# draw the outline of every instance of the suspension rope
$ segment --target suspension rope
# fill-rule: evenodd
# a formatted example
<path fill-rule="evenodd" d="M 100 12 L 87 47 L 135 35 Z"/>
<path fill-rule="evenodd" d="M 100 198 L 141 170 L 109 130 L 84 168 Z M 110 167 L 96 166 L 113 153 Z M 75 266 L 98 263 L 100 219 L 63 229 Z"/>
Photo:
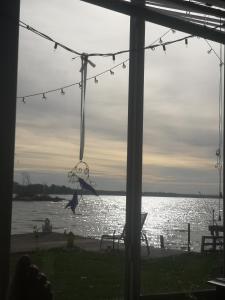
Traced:
<path fill-rule="evenodd" d="M 93 67 L 95 67 L 95 64 L 88 59 L 88 55 L 87 54 L 83 54 L 81 57 L 81 70 L 80 68 L 81 76 L 81 80 L 80 84 L 81 90 L 81 107 L 80 126 L 80 153 L 79 158 L 81 162 L 83 159 L 84 150 L 85 140 L 85 103 L 86 93 L 87 73 L 87 67 L 88 63 Z"/>
<path fill-rule="evenodd" d="M 222 81 L 223 77 L 223 68 L 224 64 L 220 62 L 219 68 L 219 91 L 218 118 L 219 119 L 218 126 L 218 148 L 216 152 L 217 160 L 217 167 L 219 180 L 218 191 L 219 202 L 218 207 L 218 221 L 221 221 L 221 212 L 220 214 L 221 208 L 221 200 L 223 196 L 222 193 L 222 153 L 223 133 L 223 98 L 222 100 L 223 94 L 223 85 Z M 220 44 L 220 52 L 219 57 L 220 55 L 220 61 L 222 60 L 222 44 Z"/>

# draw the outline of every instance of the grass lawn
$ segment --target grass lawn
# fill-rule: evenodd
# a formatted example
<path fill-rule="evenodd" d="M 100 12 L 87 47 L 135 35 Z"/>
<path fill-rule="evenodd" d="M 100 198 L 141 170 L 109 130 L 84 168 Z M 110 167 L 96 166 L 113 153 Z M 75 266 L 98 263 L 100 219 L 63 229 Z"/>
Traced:
<path fill-rule="evenodd" d="M 116 299 L 123 294 L 124 272 L 124 257 L 122 254 L 85 252 L 76 249 L 72 250 L 55 249 L 46 251 L 37 251 L 30 254 L 32 260 L 48 277 L 51 282 L 55 300 L 75 300 L 73 299 L 89 300 Z M 216 255 L 184 254 L 179 256 L 143 260 L 141 268 L 141 276 L 142 294 L 179 291 L 185 291 L 189 292 L 196 289 L 201 289 L 207 287 L 206 281 L 220 275 L 220 269 L 222 265 L 222 255 Z M 11 273 L 12 275 L 17 260 L 22 255 L 14 254 L 11 257 Z"/>

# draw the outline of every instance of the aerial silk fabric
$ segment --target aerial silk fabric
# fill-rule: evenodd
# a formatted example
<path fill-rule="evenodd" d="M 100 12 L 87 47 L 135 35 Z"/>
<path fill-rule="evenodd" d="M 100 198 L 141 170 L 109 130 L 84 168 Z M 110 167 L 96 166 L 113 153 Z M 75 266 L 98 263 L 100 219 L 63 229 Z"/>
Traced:
<path fill-rule="evenodd" d="M 65 208 L 71 208 L 72 211 L 75 215 L 75 210 L 78 204 L 78 196 L 76 190 L 73 195 L 73 196 L 72 200 L 69 201 Z"/>
<path fill-rule="evenodd" d="M 93 194 L 97 196 L 98 196 L 98 195 L 95 189 L 83 179 L 79 177 L 78 178 L 79 182 L 82 189 L 89 191 Z"/>
<path fill-rule="evenodd" d="M 97 66 L 93 63 L 93 62 L 88 59 L 88 55 L 84 53 L 84 54 L 81 55 L 81 70 L 80 68 L 81 76 L 81 109 L 80 128 L 80 155 L 79 157 L 81 162 L 83 159 L 84 152 L 85 136 L 85 102 L 86 92 L 87 72 L 87 65 L 88 63 L 93 67 Z"/>
<path fill-rule="evenodd" d="M 85 103 L 86 89 L 87 71 L 87 66 L 88 60 L 87 56 L 83 55 L 81 58 L 81 71 L 80 69 L 81 75 L 81 110 L 80 115 L 81 113 L 80 120 L 80 154 L 79 156 L 81 162 L 83 159 L 84 150 L 85 138 Z"/>

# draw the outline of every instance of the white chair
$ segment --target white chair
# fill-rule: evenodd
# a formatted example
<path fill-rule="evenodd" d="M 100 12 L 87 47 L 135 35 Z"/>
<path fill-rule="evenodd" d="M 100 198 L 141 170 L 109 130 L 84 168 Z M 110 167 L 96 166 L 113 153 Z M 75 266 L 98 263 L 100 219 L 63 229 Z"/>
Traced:
<path fill-rule="evenodd" d="M 116 230 L 113 231 L 113 234 L 105 234 L 101 236 L 100 245 L 100 250 L 102 247 L 103 241 L 107 240 L 111 240 L 112 242 L 112 248 L 115 249 L 115 243 L 117 240 L 117 246 L 119 250 L 120 242 L 125 240 L 125 233 L 126 223 L 121 234 L 116 234 Z M 148 256 L 150 253 L 150 248 L 149 246 L 147 237 L 145 233 L 142 229 L 146 219 L 147 215 L 147 213 L 141 213 L 141 241 L 144 241 L 146 245 Z"/>

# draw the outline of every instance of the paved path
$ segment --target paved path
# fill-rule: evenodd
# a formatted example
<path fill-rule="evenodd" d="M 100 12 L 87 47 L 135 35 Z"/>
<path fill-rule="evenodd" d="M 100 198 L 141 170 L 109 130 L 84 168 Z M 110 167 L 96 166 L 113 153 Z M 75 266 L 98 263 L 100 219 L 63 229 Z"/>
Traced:
<path fill-rule="evenodd" d="M 47 249 L 63 247 L 67 247 L 67 238 L 65 234 L 53 232 L 54 233 L 39 233 L 36 239 L 33 233 L 12 235 L 11 238 L 11 253 L 21 253 L 34 251 L 38 249 Z M 98 239 L 75 236 L 74 245 L 84 250 L 89 251 L 93 251 L 97 252 L 111 250 L 113 244 L 109 241 L 105 241 L 102 246 L 102 248 L 100 251 L 100 242 Z M 169 256 L 178 255 L 184 253 L 184 252 L 180 250 L 164 249 L 150 247 L 150 254 L 151 255 L 147 256 L 146 246 L 142 246 L 142 258 L 151 258 Z M 121 250 L 125 246 L 121 245 Z"/>

